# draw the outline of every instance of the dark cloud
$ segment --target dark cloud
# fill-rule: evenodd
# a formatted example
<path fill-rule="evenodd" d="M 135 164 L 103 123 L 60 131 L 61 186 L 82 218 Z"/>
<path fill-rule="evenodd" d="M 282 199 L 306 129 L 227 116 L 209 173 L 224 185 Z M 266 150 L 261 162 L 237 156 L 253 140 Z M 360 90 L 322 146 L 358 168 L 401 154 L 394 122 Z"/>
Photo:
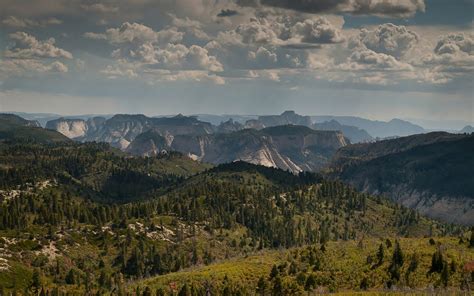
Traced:
<path fill-rule="evenodd" d="M 244 6 L 257 6 L 261 5 L 270 6 L 294 10 L 309 13 L 326 13 L 330 12 L 339 13 L 348 13 L 358 15 L 374 15 L 392 17 L 410 17 L 415 15 L 417 11 L 424 11 L 425 7 L 424 0 L 237 0 L 237 4 Z"/>
<path fill-rule="evenodd" d="M 218 17 L 229 17 L 233 16 L 238 15 L 238 11 L 230 9 L 222 9 L 220 13 L 217 14 Z"/>

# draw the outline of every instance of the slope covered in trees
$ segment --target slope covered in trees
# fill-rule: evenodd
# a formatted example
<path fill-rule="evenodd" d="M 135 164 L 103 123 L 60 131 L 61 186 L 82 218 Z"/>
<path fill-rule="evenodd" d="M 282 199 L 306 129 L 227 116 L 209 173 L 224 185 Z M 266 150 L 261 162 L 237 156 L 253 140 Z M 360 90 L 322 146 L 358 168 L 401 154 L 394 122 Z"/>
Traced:
<path fill-rule="evenodd" d="M 0 142 L 9 142 L 13 141 L 34 142 L 46 143 L 63 142 L 71 141 L 69 139 L 58 132 L 41 128 L 38 122 L 26 120 L 18 116 L 11 114 L 0 114 Z"/>
<path fill-rule="evenodd" d="M 279 267 L 287 259 L 273 256 L 273 250 L 283 248 L 297 251 L 295 281 L 298 272 L 304 272 L 305 279 L 311 275 L 304 255 L 306 248 L 314 250 L 314 256 L 324 256 L 325 249 L 330 251 L 335 242 L 344 243 L 382 239 L 397 237 L 410 237 L 414 239 L 431 236 L 463 236 L 467 246 L 468 231 L 461 227 L 441 224 L 425 218 L 413 211 L 376 196 L 360 193 L 338 182 L 328 181 L 315 174 L 304 173 L 296 175 L 280 170 L 239 162 L 211 167 L 193 161 L 177 153 L 148 158 L 130 158 L 104 144 L 74 144 L 70 143 L 43 145 L 30 143 L 4 144 L 0 148 L 0 169 L 2 184 L 0 212 L 0 289 L 6 292 L 56 294 L 66 292 L 80 294 L 123 295 L 127 292 L 149 295 L 150 291 L 158 294 L 162 285 L 155 285 L 151 277 L 168 275 L 188 268 L 207 265 L 253 254 L 260 254 L 279 269 L 272 279 L 265 277 L 261 284 L 269 287 L 277 282 L 277 275 L 282 281 L 280 295 L 285 295 L 286 287 L 293 279 L 286 279 L 283 274 L 289 271 L 288 267 Z M 345 289 L 345 286 L 333 286 L 324 279 L 329 276 L 339 283 L 346 276 L 337 272 L 320 274 L 313 270 L 316 283 L 329 289 Z M 193 286 L 193 282 L 179 281 L 176 288 L 186 294 Z M 248 273 L 247 289 L 260 279 Z M 384 278 L 367 287 L 377 287 L 386 282 Z M 227 281 L 234 282 L 239 275 L 229 274 Z M 334 257 L 328 257 L 323 266 L 330 266 Z M 456 259 L 462 264 L 471 254 Z M 430 279 L 422 282 L 421 286 L 435 281 Z M 448 285 L 458 285 L 459 281 L 454 279 Z M 309 281 L 308 290 L 316 289 Z M 352 261 L 359 266 L 359 256 Z M 405 264 L 399 264 L 398 268 L 403 271 Z M 205 280 L 214 281 L 210 274 Z M 240 275 L 247 274 L 244 268 Z"/>
<path fill-rule="evenodd" d="M 419 135 L 377 143 L 370 145 L 357 145 L 342 148 L 338 153 L 335 159 L 335 175 L 342 180 L 351 184 L 358 189 L 371 193 L 385 194 L 400 203 L 418 210 L 425 214 L 445 221 L 461 223 L 472 225 L 474 221 L 474 174 L 472 169 L 474 165 L 474 136 L 443 133 L 433 133 L 424 135 Z"/>

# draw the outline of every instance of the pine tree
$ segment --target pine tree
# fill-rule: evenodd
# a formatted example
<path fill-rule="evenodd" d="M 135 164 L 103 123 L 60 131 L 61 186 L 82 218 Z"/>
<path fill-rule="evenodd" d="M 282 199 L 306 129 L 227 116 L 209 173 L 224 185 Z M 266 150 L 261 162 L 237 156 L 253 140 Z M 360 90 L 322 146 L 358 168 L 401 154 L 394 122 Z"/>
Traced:
<path fill-rule="evenodd" d="M 404 256 L 398 240 L 397 240 L 395 244 L 395 248 L 393 254 L 392 262 L 400 266 L 402 266 L 404 261 Z"/>
<path fill-rule="evenodd" d="M 147 286 L 144 291 L 142 295 L 143 296 L 152 296 L 152 290 Z"/>
<path fill-rule="evenodd" d="M 307 277 L 304 288 L 307 291 L 309 291 L 315 288 L 316 286 L 316 279 L 314 275 L 315 274 L 311 274 Z"/>
<path fill-rule="evenodd" d="M 34 292 L 36 293 L 39 289 L 41 286 L 41 276 L 38 270 L 36 268 L 33 272 L 32 279 L 31 287 Z"/>
<path fill-rule="evenodd" d="M 279 273 L 278 269 L 276 265 L 273 265 L 273 266 L 270 273 L 270 279 L 272 279 L 279 275 Z"/>
<path fill-rule="evenodd" d="M 469 242 L 469 246 L 470 248 L 474 248 L 474 227 L 472 227 L 471 230 L 471 234 Z"/>
<path fill-rule="evenodd" d="M 447 287 L 449 284 L 450 270 L 449 272 L 448 263 L 446 262 L 444 262 L 443 267 L 441 274 L 441 282 L 443 283 L 444 287 Z"/>
<path fill-rule="evenodd" d="M 258 284 L 257 282 L 257 287 L 256 291 L 258 295 L 264 296 L 267 288 L 267 284 L 263 276 L 262 275 L 259 279 Z"/>
<path fill-rule="evenodd" d="M 178 296 L 189 296 L 190 294 L 189 288 L 187 284 L 188 283 L 185 283 L 180 290 L 178 294 Z"/>
<path fill-rule="evenodd" d="M 377 257 L 378 263 L 377 263 L 379 266 L 382 265 L 384 258 L 384 247 L 382 243 L 381 245 L 380 243 L 379 248 L 377 252 Z"/>
<path fill-rule="evenodd" d="M 403 264 L 404 260 L 404 256 L 402 251 L 398 239 L 395 243 L 395 246 L 392 258 L 392 261 L 389 267 L 389 272 L 392 280 L 397 281 L 401 280 L 400 279 L 400 270 Z"/>
<path fill-rule="evenodd" d="M 439 247 L 435 253 L 434 253 L 432 257 L 431 266 L 429 272 L 431 273 L 435 272 L 437 273 L 441 273 L 444 267 L 444 262 L 443 255 L 440 248 Z"/>
<path fill-rule="evenodd" d="M 284 295 L 283 290 L 283 286 L 281 277 L 278 275 L 274 278 L 273 283 L 272 292 L 272 296 L 282 296 Z"/>

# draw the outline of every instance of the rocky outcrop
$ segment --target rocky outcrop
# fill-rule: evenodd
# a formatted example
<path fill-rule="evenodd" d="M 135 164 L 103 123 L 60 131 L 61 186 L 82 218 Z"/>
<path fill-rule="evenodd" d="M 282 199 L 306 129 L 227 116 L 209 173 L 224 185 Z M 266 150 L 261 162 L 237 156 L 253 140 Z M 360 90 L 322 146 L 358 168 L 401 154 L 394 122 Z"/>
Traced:
<path fill-rule="evenodd" d="M 223 122 L 221 122 L 217 127 L 217 132 L 220 133 L 229 133 L 239 131 L 243 129 L 244 129 L 244 125 L 241 124 L 241 123 L 234 121 L 232 118 L 227 121 Z"/>
<path fill-rule="evenodd" d="M 312 124 L 311 118 L 308 116 L 302 116 L 297 114 L 293 111 L 284 111 L 281 115 L 259 116 L 258 119 L 266 127 L 278 126 L 283 125 L 287 125 L 291 124 L 292 125 L 311 126 Z"/>
<path fill-rule="evenodd" d="M 169 146 L 166 138 L 161 135 L 159 131 L 151 129 L 137 136 L 134 141 L 127 146 L 126 150 L 130 153 L 135 155 L 150 156 L 155 156 L 160 154 L 164 150 L 168 150 Z"/>
<path fill-rule="evenodd" d="M 250 120 L 246 122 L 246 125 L 251 126 L 269 127 L 287 125 L 298 125 L 310 127 L 312 125 L 312 121 L 310 116 L 302 116 L 297 114 L 293 111 L 286 111 L 279 115 L 273 115 L 259 116 L 257 120 Z"/>
<path fill-rule="evenodd" d="M 361 143 L 370 142 L 374 139 L 364 130 L 358 128 L 354 126 L 344 125 L 341 124 L 335 120 L 331 120 L 320 123 L 313 124 L 313 129 L 320 130 L 333 130 L 340 131 L 353 143 Z"/>
<path fill-rule="evenodd" d="M 188 155 L 194 159 L 217 164 L 231 162 L 239 160 L 271 167 L 276 167 L 294 172 L 307 171 L 317 171 L 326 165 L 336 150 L 348 144 L 348 140 L 338 131 L 316 131 L 303 126 L 294 126 L 288 125 L 268 128 L 259 131 L 250 129 L 229 133 L 221 133 L 201 135 L 176 135 L 166 149 L 182 152 Z M 129 145 L 134 149 L 126 149 L 130 152 L 139 155 L 153 155 L 159 152 L 158 147 L 163 148 L 163 138 L 159 131 L 155 130 L 139 136 Z"/>
<path fill-rule="evenodd" d="M 48 121 L 45 128 L 57 131 L 69 138 L 74 139 L 83 137 L 87 134 L 88 126 L 85 120 L 79 119 L 71 119 L 59 118 L 59 119 Z"/>
<path fill-rule="evenodd" d="M 109 143 L 113 146 L 123 150 L 127 149 L 130 144 L 139 135 L 152 129 L 165 139 L 169 145 L 175 135 L 203 135 L 213 133 L 213 128 L 211 124 L 200 121 L 193 117 L 188 117 L 181 115 L 173 117 L 151 118 L 144 115 L 133 115 L 119 114 L 107 119 L 97 116 L 86 121 L 79 119 L 67 119 L 61 118 L 47 123 L 48 128 L 56 130 L 71 138 L 82 141 L 92 141 Z"/>

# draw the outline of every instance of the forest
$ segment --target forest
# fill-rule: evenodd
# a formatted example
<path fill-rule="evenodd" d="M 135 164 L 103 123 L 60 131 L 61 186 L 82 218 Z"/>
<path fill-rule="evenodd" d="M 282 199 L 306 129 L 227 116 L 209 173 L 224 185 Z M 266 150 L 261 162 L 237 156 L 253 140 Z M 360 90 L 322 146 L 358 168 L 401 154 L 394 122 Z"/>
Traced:
<path fill-rule="evenodd" d="M 293 174 L 282 170 L 239 162 L 213 166 L 194 161 L 178 153 L 164 153 L 155 157 L 131 157 L 104 144 L 52 143 L 44 144 L 17 141 L 1 143 L 0 148 L 0 294 L 32 295 L 209 295 L 295 295 L 308 293 L 418 289 L 444 289 L 459 291 L 473 286 L 474 235 L 472 229 L 431 220 L 382 196 L 374 196 L 359 192 L 344 184 L 313 173 Z"/>

